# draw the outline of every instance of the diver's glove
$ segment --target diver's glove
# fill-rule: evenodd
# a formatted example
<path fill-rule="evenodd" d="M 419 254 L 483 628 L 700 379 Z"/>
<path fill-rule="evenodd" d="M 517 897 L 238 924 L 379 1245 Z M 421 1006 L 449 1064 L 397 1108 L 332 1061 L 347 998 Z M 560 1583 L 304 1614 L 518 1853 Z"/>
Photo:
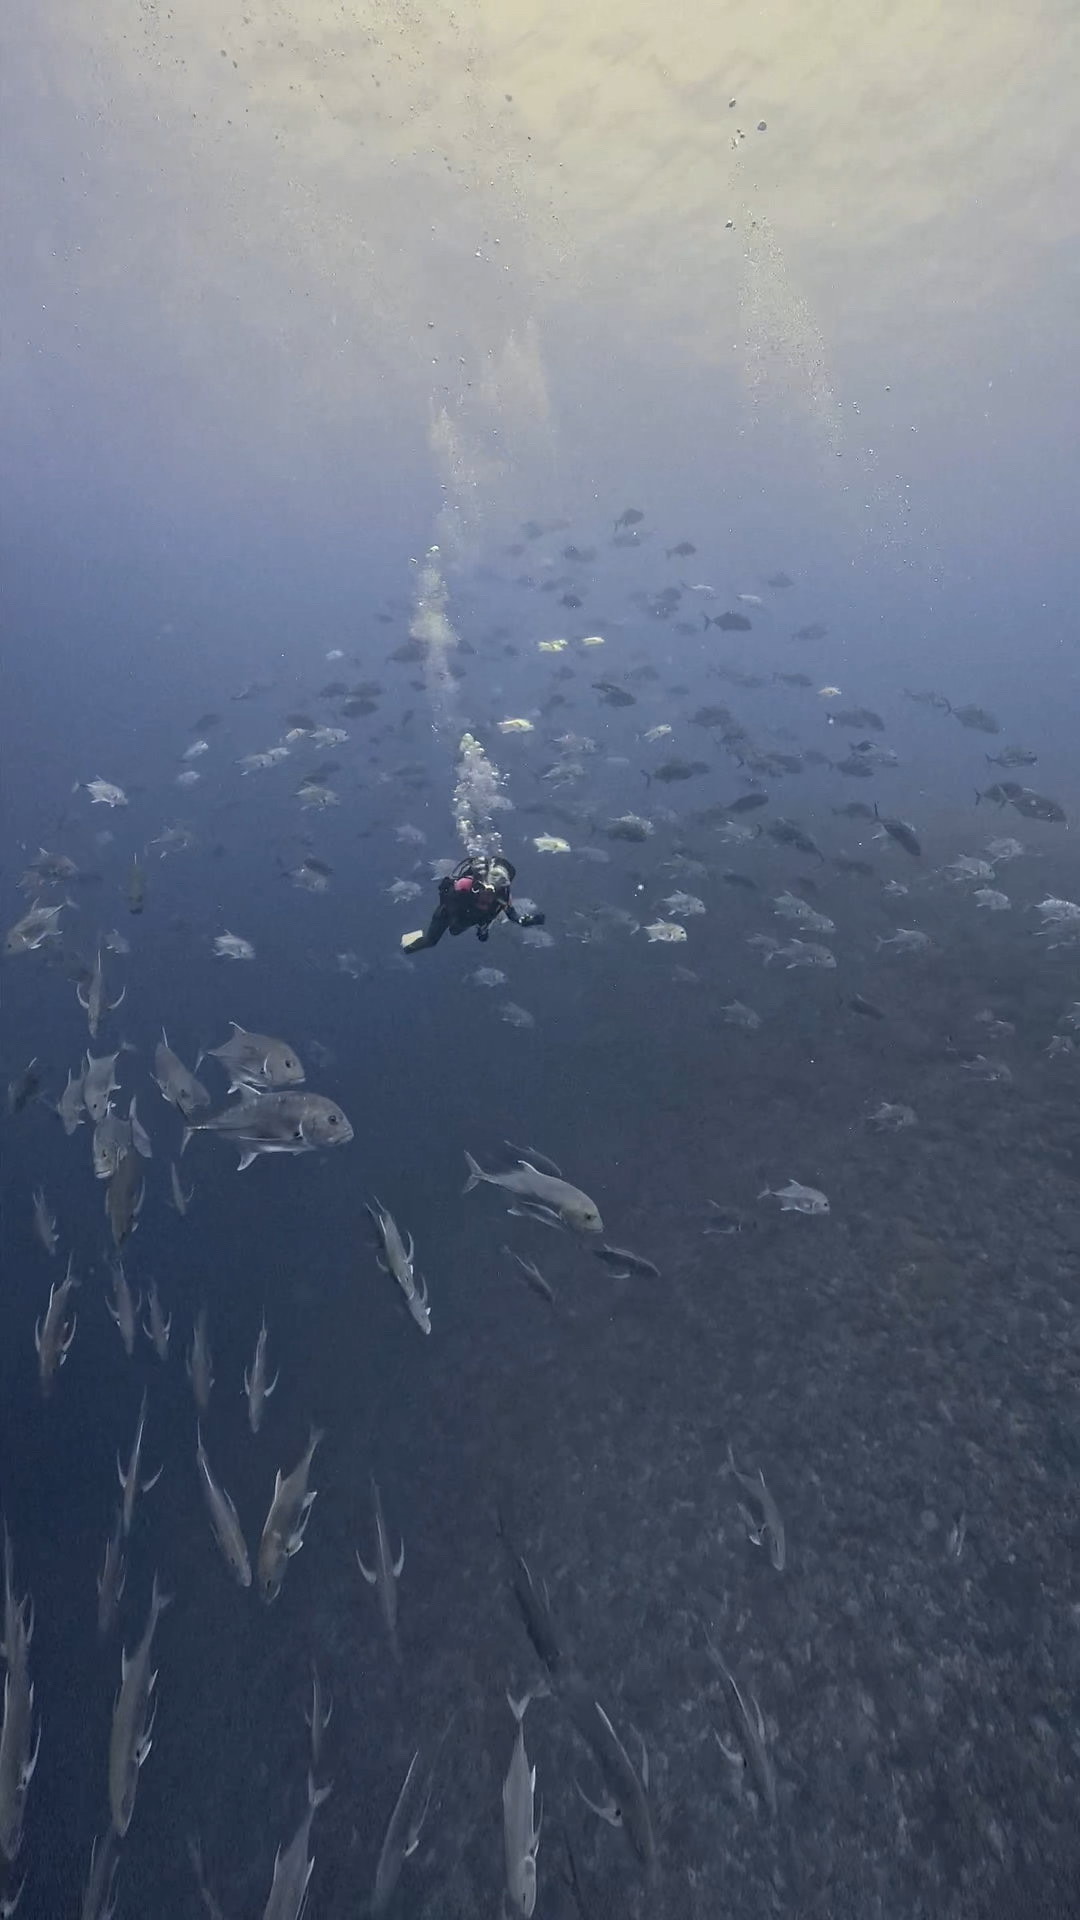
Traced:
<path fill-rule="evenodd" d="M 423 946 L 425 938 L 424 929 L 418 929 L 403 935 L 400 942 L 401 950 L 406 953 L 412 952 Z"/>
<path fill-rule="evenodd" d="M 490 929 L 486 926 L 479 926 L 477 929 L 477 937 L 479 942 L 487 942 L 490 936 Z"/>
<path fill-rule="evenodd" d="M 523 928 L 545 925 L 546 915 L 542 911 L 518 916 L 518 924 Z"/>

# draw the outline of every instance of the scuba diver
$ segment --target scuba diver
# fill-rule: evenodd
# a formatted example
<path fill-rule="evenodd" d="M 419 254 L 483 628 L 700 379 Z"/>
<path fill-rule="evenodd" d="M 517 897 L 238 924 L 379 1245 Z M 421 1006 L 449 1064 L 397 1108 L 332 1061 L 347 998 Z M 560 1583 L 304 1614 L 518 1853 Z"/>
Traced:
<path fill-rule="evenodd" d="M 401 940 L 402 951 L 412 953 L 435 946 L 446 932 L 456 936 L 475 926 L 479 941 L 487 942 L 491 927 L 501 914 L 521 927 L 541 926 L 546 918 L 543 913 L 519 914 L 512 903 L 510 889 L 517 869 L 502 856 L 476 854 L 465 859 L 439 882 L 439 901 L 426 932 L 419 930 L 404 935 Z"/>

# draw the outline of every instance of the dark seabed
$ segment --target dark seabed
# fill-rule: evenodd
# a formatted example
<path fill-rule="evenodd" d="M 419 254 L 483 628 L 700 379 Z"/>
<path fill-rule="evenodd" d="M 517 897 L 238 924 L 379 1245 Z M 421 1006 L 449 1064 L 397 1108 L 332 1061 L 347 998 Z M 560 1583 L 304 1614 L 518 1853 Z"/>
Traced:
<path fill-rule="evenodd" d="M 675 46 L 642 6 L 418 14 L 173 20 L 103 2 L 91 26 L 23 14 L 10 28 L 13 311 L 5 369 L 0 864 L 0 1504 L 8 1535 L 0 1789 L 0 1913 L 8 1920 L 299 1920 L 329 1920 L 530 1915 L 528 1769 L 535 1766 L 540 1920 L 1059 1920 L 1080 1910 L 1080 1025 L 1075 505 L 1074 197 L 1067 189 L 1080 32 L 1050 0 L 949 26 L 885 8 L 699 10 Z M 403 953 L 454 861 L 504 852 L 540 921 Z M 511 1141 L 596 1203 L 602 1234 L 524 1212 L 467 1168 L 523 1174 Z M 251 1165 L 162 1096 L 161 1033 L 209 1097 L 191 1116 L 280 1113 Z M 317 1431 L 306 1520 L 296 1494 L 282 1591 L 264 1599 L 257 1560 L 272 1498 Z M 145 1434 L 117 1616 L 101 1628 L 97 1587 L 145 1395 Z M 217 1057 L 236 1023 L 299 1057 L 302 1086 L 253 1048 L 254 1095 L 234 1092 Z M 197 1427 L 254 1569 L 241 1587 L 214 1533 L 196 1462 Z M 102 1125 L 56 1111 L 88 1048 L 120 1081 Z M 135 1660 L 155 1583 L 168 1597 L 147 1662 L 158 1681 L 127 1721 Z M 377 1261 L 375 1195 L 416 1251 L 401 1285 Z M 413 1755 L 394 1887 L 376 1869 Z M 247 1393 L 263 1323 L 269 1396 L 255 1425 Z M 151 1288 L 171 1326 L 164 1359 L 150 1338 Z M 116 1809 L 145 1733 L 131 1825 Z M 510 1705 L 529 1694 L 522 1767 Z M 346 1116 L 332 1144 L 309 1097 Z M 313 1666 L 331 1717 L 311 1730 Z M 113 1227 L 125 1179 L 142 1209 Z M 213 1384 L 191 1348 L 202 1315 Z M 71 1261 L 70 1306 L 46 1317 Z"/>

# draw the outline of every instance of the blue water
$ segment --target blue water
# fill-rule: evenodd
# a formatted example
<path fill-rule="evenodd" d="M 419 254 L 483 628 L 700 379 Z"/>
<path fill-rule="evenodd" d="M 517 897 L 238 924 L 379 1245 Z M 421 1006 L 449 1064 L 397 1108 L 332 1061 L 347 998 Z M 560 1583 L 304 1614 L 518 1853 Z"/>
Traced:
<path fill-rule="evenodd" d="M 80 1912 L 94 1838 L 106 1833 L 112 1705 L 158 1581 L 173 1598 L 155 1637 L 157 1718 L 116 1876 L 116 1917 L 258 1916 L 306 1806 L 312 1661 L 335 1705 L 317 1765 L 308 1920 L 364 1913 L 393 1805 L 414 1751 L 431 1803 L 388 1912 L 444 1920 L 503 1912 L 502 1790 L 515 1738 L 506 1696 L 551 1681 L 524 1722 L 543 1810 L 536 1912 L 546 1920 L 751 1920 L 774 1914 L 977 1920 L 1076 1912 L 1077 1250 L 1077 754 L 1073 109 L 1079 29 L 1053 1 L 917 20 L 893 9 L 693 7 L 675 26 L 641 6 L 248 15 L 226 24 L 103 3 L 83 19 L 19 7 L 4 28 L 7 321 L 2 369 L 0 936 L 34 904 L 64 902 L 58 939 L 0 960 L 0 1504 L 36 1625 L 28 1653 L 41 1751 L 0 1895 L 32 1920 Z M 231 1146 L 183 1126 L 150 1077 L 161 1028 L 189 1068 L 234 1022 L 287 1040 L 354 1129 L 349 1145 L 237 1167 Z M 144 1206 L 122 1255 L 133 1294 L 155 1283 L 173 1328 L 165 1365 L 140 1330 L 130 1359 L 107 1310 L 113 1249 L 87 1124 L 67 1138 L 54 1105 L 87 1048 L 109 1054 L 152 1139 Z M 275 1485 L 319 1427 L 310 1524 L 273 1605 L 235 1584 L 214 1541 L 198 1484 L 188 1345 L 205 1308 L 216 1379 L 201 1432 L 254 1556 Z M 499 835 L 548 940 L 506 924 L 405 960 L 399 943 L 436 905 L 436 865 L 462 857 L 462 799 L 481 838 Z M 607 1240 L 658 1271 L 604 1265 L 586 1239 L 509 1211 L 495 1186 L 464 1193 L 466 1157 L 507 1169 L 509 1141 L 549 1157 L 598 1204 Z M 602 1799 L 594 1701 L 646 1782 L 656 1871 L 580 1798 Z M 95 1585 L 145 1389 L 144 1470 L 163 1478 L 137 1502 L 118 1626 L 99 1639 Z M 414 1239 L 433 1321 L 426 1339 L 378 1262 L 366 1204 L 376 1195 Z M 43 1400 L 33 1336 L 70 1253 L 79 1282 L 71 1354 Z M 354 1553 L 373 1561 L 372 1476 L 401 1569 L 395 1653 Z M 547 1676 L 514 1596 L 521 1555 L 547 1598 L 562 1661 Z M 348 736 L 245 776 L 240 759 L 280 744 L 299 713 Z M 113 928 L 131 951 L 102 954 L 111 1011 L 93 1042 L 75 989 Z M 277 1388 L 253 1437 L 242 1389 L 264 1313 Z M 775 1497 L 786 1534 L 781 1568 L 729 1461 Z M 460 754 L 469 728 L 507 806 L 486 815 Z M 1038 819 L 978 792 L 1004 780 L 1053 802 L 1065 819 Z M 909 826 L 917 854 L 843 807 L 855 801 Z M 23 878 L 43 847 L 77 864 L 60 884 Z M 328 766 L 338 805 L 306 811 L 297 789 Z M 780 1211 L 789 1180 L 826 1196 L 828 1212 Z M 59 1222 L 54 1258 L 32 1230 L 36 1188 Z M 788 966 L 792 937 L 823 943 L 835 966 Z M 308 854 L 332 869 L 322 895 L 287 877 Z M 815 932 L 775 910 L 784 893 L 833 924 Z M 858 779 L 835 763 L 880 748 L 896 760 Z M 538 1264 L 555 1305 L 530 1290 L 505 1247 Z M 214 957 L 225 930 L 253 943 L 250 962 Z M 95 776 L 123 787 L 126 806 L 91 805 Z M 327 683 L 378 686 L 363 713 Z M 128 910 L 132 858 L 145 872 L 145 911 Z M 882 1102 L 915 1116 L 897 1132 L 873 1124 Z M 993 733 L 960 724 L 965 703 L 990 710 Z M 168 1204 L 176 1159 L 191 1207 Z M 215 1113 L 228 1083 L 204 1057 Z"/>

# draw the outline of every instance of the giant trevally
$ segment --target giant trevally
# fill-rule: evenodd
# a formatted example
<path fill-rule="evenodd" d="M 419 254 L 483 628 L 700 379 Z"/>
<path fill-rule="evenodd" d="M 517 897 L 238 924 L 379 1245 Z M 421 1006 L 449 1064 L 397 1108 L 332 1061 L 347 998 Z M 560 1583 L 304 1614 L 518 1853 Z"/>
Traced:
<path fill-rule="evenodd" d="M 143 1636 L 131 1657 L 122 1651 L 122 1679 L 114 1706 L 110 1743 L 108 1775 L 109 1797 L 114 1831 L 121 1840 L 127 1833 L 133 1813 L 139 1773 L 151 1749 L 154 1714 L 149 1710 L 157 1675 L 151 1664 L 153 1638 L 158 1619 L 172 1599 L 160 1592 L 155 1573 L 149 1615 Z"/>
<path fill-rule="evenodd" d="M 238 1171 L 243 1171 L 261 1154 L 297 1154 L 351 1141 L 354 1130 L 341 1108 L 327 1097 L 302 1091 L 256 1091 L 242 1084 L 237 1101 L 206 1121 L 189 1121 L 182 1138 L 181 1153 L 196 1131 L 211 1131 L 234 1143 L 240 1154 Z"/>
<path fill-rule="evenodd" d="M 505 1172 L 486 1173 L 478 1164 L 472 1155 L 466 1150 L 469 1178 L 463 1191 L 468 1192 L 482 1182 L 496 1185 L 513 1194 L 546 1207 L 556 1213 L 570 1226 L 581 1232 L 602 1232 L 602 1220 L 596 1205 L 588 1195 L 565 1180 L 542 1173 L 526 1161 L 520 1161 L 517 1167 Z"/>

